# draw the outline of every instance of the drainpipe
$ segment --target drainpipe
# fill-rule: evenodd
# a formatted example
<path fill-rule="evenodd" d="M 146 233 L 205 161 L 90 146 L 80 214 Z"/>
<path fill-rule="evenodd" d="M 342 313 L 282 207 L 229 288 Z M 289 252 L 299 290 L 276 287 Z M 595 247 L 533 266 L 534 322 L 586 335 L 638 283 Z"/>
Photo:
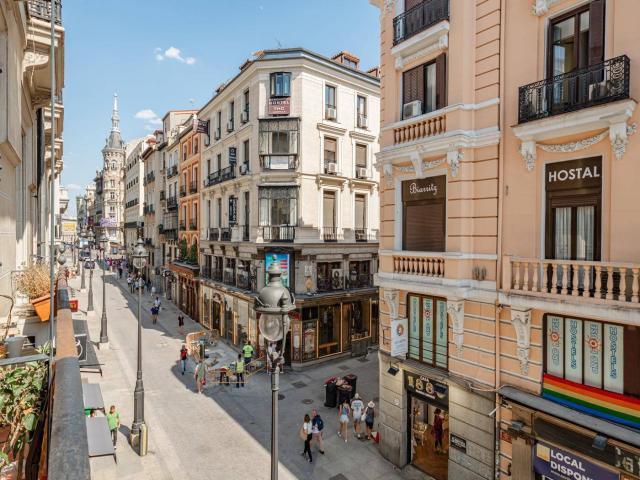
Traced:
<path fill-rule="evenodd" d="M 505 85 L 506 11 L 507 0 L 500 0 L 500 55 L 499 114 L 499 125 L 500 135 L 498 166 L 499 170 L 498 177 L 498 205 L 497 260 L 496 283 L 498 296 L 501 287 L 502 277 L 502 232 L 504 196 L 504 160 L 505 110 L 504 99 Z M 496 407 L 495 416 L 495 479 L 500 480 L 500 452 L 501 404 L 498 391 L 501 385 L 500 336 L 500 314 L 502 307 L 498 298 L 494 309 L 495 313 L 495 403 Z"/>

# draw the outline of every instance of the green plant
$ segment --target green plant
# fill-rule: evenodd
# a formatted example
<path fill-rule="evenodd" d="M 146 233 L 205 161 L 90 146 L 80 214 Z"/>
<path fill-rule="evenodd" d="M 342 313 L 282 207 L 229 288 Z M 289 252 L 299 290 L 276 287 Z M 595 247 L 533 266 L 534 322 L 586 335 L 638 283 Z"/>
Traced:
<path fill-rule="evenodd" d="M 25 295 L 31 300 L 47 295 L 50 291 L 50 274 L 48 265 L 44 264 L 31 264 L 18 274 L 16 281 L 16 287 L 18 291 Z"/>
<path fill-rule="evenodd" d="M 0 453 L 0 468 L 9 463 L 11 458 L 17 458 L 29 441 L 42 413 L 43 401 L 42 392 L 46 385 L 47 366 L 45 362 L 30 362 L 16 368 L 6 367 L 0 370 L 0 427 L 9 426 L 9 434 L 7 442 L 3 444 Z M 48 353 L 49 349 L 48 343 L 38 349 L 38 353 Z"/>
<path fill-rule="evenodd" d="M 187 257 L 187 243 L 186 239 L 182 239 L 179 243 L 180 257 L 181 259 L 185 260 Z"/>
<path fill-rule="evenodd" d="M 192 244 L 189 250 L 189 252 L 187 256 L 187 261 L 191 263 L 197 263 L 198 257 L 198 253 L 197 244 Z"/>

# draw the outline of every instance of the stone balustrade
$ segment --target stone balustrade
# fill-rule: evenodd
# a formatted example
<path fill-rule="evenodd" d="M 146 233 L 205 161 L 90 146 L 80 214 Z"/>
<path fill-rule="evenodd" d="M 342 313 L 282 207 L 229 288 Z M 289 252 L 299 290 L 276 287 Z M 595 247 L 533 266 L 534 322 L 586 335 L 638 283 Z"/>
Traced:
<path fill-rule="evenodd" d="M 393 272 L 399 274 L 414 275 L 422 277 L 431 277 L 440 278 L 444 277 L 445 271 L 445 259 L 442 257 L 414 254 L 393 254 Z"/>
<path fill-rule="evenodd" d="M 394 144 L 399 144 L 413 141 L 432 136 L 442 134 L 446 132 L 446 118 L 445 114 L 440 114 L 431 116 L 424 115 L 419 117 L 413 122 L 409 121 L 393 128 L 393 134 Z"/>

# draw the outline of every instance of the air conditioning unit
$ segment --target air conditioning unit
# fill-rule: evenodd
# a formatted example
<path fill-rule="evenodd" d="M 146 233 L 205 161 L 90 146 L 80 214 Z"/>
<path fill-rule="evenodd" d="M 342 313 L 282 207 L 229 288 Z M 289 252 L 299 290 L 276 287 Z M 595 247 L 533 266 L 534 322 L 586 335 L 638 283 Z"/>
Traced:
<path fill-rule="evenodd" d="M 216 130 L 215 134 L 214 135 L 214 139 L 216 140 L 220 140 L 221 136 L 220 130 Z"/>
<path fill-rule="evenodd" d="M 326 173 L 331 174 L 336 174 L 337 172 L 337 163 L 331 162 L 326 164 Z"/>
<path fill-rule="evenodd" d="M 244 164 L 240 166 L 240 174 L 242 175 L 246 175 L 248 173 L 249 169 L 248 170 L 248 165 Z"/>
<path fill-rule="evenodd" d="M 248 111 L 245 111 L 241 112 L 241 119 L 242 123 L 247 123 L 249 120 L 249 115 Z"/>
<path fill-rule="evenodd" d="M 362 167 L 358 167 L 356 170 L 356 177 L 362 179 L 367 178 L 367 169 Z"/>
<path fill-rule="evenodd" d="M 204 144 L 205 146 L 209 146 L 210 144 L 210 136 L 208 135 L 204 135 Z"/>
<path fill-rule="evenodd" d="M 337 113 L 336 108 L 332 107 L 326 107 L 325 112 L 325 118 L 331 120 L 335 120 L 337 117 Z"/>
<path fill-rule="evenodd" d="M 227 132 L 230 132 L 234 130 L 234 125 L 232 121 L 229 121 L 227 124 Z"/>
<path fill-rule="evenodd" d="M 415 101 L 411 102 L 403 105 L 403 119 L 411 118 L 422 114 L 422 103 L 419 99 Z"/>
<path fill-rule="evenodd" d="M 368 118 L 364 115 L 358 115 L 358 127 L 361 128 L 368 128 Z"/>
<path fill-rule="evenodd" d="M 332 269 L 331 272 L 331 284 L 333 289 L 340 289 L 342 288 L 343 280 L 343 271 L 340 269 Z"/>

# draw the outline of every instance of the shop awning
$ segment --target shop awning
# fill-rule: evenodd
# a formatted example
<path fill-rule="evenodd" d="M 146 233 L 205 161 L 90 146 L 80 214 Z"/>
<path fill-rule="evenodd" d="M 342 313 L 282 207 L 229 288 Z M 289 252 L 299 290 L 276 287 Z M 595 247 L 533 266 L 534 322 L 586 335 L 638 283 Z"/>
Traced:
<path fill-rule="evenodd" d="M 533 394 L 528 393 L 511 386 L 504 386 L 499 389 L 499 394 L 508 399 L 516 402 L 528 407 L 562 419 L 566 421 L 597 432 L 634 446 L 640 449 L 640 432 L 623 426 L 582 413 Z"/>

